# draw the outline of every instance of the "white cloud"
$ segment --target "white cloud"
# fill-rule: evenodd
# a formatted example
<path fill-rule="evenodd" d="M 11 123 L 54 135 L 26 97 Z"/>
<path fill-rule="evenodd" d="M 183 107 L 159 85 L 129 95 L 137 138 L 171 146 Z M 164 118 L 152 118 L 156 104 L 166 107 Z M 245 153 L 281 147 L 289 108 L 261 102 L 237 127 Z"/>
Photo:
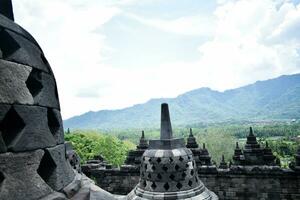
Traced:
<path fill-rule="evenodd" d="M 217 25 L 213 40 L 207 42 L 198 48 L 201 54 L 200 65 L 210 68 L 210 75 L 215 82 L 209 84 L 215 88 L 223 90 L 232 87 L 236 87 L 253 81 L 259 79 L 265 79 L 275 77 L 284 74 L 296 73 L 300 71 L 300 63 L 298 50 L 300 42 L 299 33 L 295 31 L 299 25 L 298 16 L 300 12 L 299 8 L 290 3 L 285 2 L 278 9 L 276 2 L 267 0 L 263 1 L 259 0 L 254 0 L 250 1 L 245 0 L 229 2 L 223 4 L 215 10 L 215 14 L 217 17 Z M 289 29 L 285 24 L 289 25 Z"/>
<path fill-rule="evenodd" d="M 41 1 L 37 0 L 28 0 L 26 1 L 14 1 L 15 5 L 16 21 L 32 33 L 41 45 L 56 75 L 60 97 L 63 116 L 65 118 L 91 110 L 119 108 L 142 102 L 155 97 L 173 97 L 188 90 L 205 86 L 220 90 L 236 87 L 261 79 L 265 79 L 284 74 L 299 72 L 300 68 L 299 50 L 300 46 L 299 25 L 300 8 L 287 1 L 256 0 L 224 1 L 220 2 L 214 14 L 208 15 L 184 16 L 174 19 L 147 18 L 128 13 L 124 14 L 142 23 L 165 32 L 187 36 L 200 37 L 210 35 L 210 39 L 199 46 L 199 59 L 192 62 L 161 63 L 158 67 L 148 68 L 143 66 L 134 70 L 128 66 L 117 68 L 102 63 L 111 50 L 104 42 L 107 36 L 97 30 L 107 23 L 115 16 L 125 12 L 116 6 L 121 2 L 101 3 L 97 0 L 91 0 L 82 5 L 82 1 L 64 0 Z M 135 0 L 129 0 L 121 3 L 134 5 Z M 136 41 L 128 41 L 129 44 Z"/>
<path fill-rule="evenodd" d="M 208 16 L 202 15 L 184 16 L 177 18 L 173 19 L 169 19 L 151 18 L 151 19 L 136 15 L 131 13 L 127 13 L 126 16 L 127 16 L 149 26 L 159 29 L 163 31 L 168 32 L 179 34 L 187 35 L 202 36 L 207 36 L 211 34 L 213 32 L 214 24 L 213 18 Z"/>

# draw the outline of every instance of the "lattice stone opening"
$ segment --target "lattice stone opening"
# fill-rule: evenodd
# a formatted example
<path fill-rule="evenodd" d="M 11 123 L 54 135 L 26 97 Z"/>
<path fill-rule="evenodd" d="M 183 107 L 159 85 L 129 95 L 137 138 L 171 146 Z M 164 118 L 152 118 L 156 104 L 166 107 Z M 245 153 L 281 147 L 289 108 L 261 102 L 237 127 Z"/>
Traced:
<path fill-rule="evenodd" d="M 194 170 L 190 170 L 192 171 L 190 173 L 192 177 L 194 174 Z"/>
<path fill-rule="evenodd" d="M 184 186 L 179 182 L 176 184 L 176 186 L 179 190 L 180 189 Z"/>
<path fill-rule="evenodd" d="M 179 161 L 183 162 L 182 161 L 184 160 L 181 155 L 179 158 Z"/>
<path fill-rule="evenodd" d="M 57 116 L 53 110 L 54 109 L 48 108 L 47 110 L 48 126 L 52 134 L 52 135 L 56 135 L 56 134 L 59 129 L 61 125 L 60 126 L 60 122 L 57 117 Z"/>
<path fill-rule="evenodd" d="M 189 181 L 188 184 L 191 188 L 193 184 L 193 183 L 190 179 Z"/>
<path fill-rule="evenodd" d="M 154 172 L 156 169 L 156 167 L 154 165 L 151 167 Z"/>
<path fill-rule="evenodd" d="M 187 175 L 184 171 L 182 174 L 182 178 L 185 178 Z"/>
<path fill-rule="evenodd" d="M 157 186 L 154 181 L 151 185 L 151 187 L 154 191 L 157 187 Z"/>
<path fill-rule="evenodd" d="M 173 174 L 172 174 L 168 177 L 172 180 L 176 179 L 175 178 L 175 175 Z"/>
<path fill-rule="evenodd" d="M 147 185 L 146 181 L 144 179 L 143 183 L 143 187 L 146 187 Z"/>
<path fill-rule="evenodd" d="M 6 114 L 0 125 L 0 130 L 2 133 L 2 137 L 4 142 L 8 149 L 9 148 L 10 148 L 13 142 L 21 133 L 25 126 L 25 124 L 23 120 L 12 106 L 11 108 Z"/>
<path fill-rule="evenodd" d="M 0 189 L 2 187 L 2 183 L 3 183 L 5 178 L 4 174 L 0 171 Z"/>
<path fill-rule="evenodd" d="M 166 191 L 168 191 L 170 188 L 169 184 L 168 183 L 168 182 L 163 185 L 165 186 L 163 186 Z"/>
<path fill-rule="evenodd" d="M 15 40 L 8 32 L 3 29 L 1 29 L 0 32 L 0 39 L 1 43 L 0 44 L 0 48 L 2 52 L 2 55 L 4 59 L 8 57 L 14 53 L 19 49 L 20 49 L 20 46 Z"/>
<path fill-rule="evenodd" d="M 162 168 L 166 173 L 168 171 L 168 167 L 164 166 Z"/>
<path fill-rule="evenodd" d="M 41 71 L 34 68 L 33 68 L 30 74 L 25 83 L 32 96 L 35 97 L 40 93 L 43 87 L 42 82 L 42 73 Z"/>
<path fill-rule="evenodd" d="M 157 175 L 157 178 L 161 180 L 162 178 L 161 174 L 159 172 Z"/>
<path fill-rule="evenodd" d="M 170 157 L 169 160 L 171 164 L 174 160 L 173 159 L 173 158 Z"/>
<path fill-rule="evenodd" d="M 180 169 L 179 165 L 176 164 L 175 166 L 175 170 L 178 171 Z"/>
<path fill-rule="evenodd" d="M 157 163 L 160 163 L 161 162 L 161 158 L 157 158 Z"/>
<path fill-rule="evenodd" d="M 52 158 L 52 157 L 48 151 L 45 151 L 45 153 L 40 163 L 39 167 L 37 171 L 38 173 L 47 184 L 50 178 L 54 172 L 57 166 Z"/>

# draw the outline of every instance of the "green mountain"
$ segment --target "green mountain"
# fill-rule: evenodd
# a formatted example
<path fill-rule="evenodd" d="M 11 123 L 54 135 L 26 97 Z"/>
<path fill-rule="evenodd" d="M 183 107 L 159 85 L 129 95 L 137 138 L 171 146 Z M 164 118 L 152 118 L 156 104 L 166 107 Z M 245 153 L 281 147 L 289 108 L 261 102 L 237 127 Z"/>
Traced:
<path fill-rule="evenodd" d="M 164 102 L 169 103 L 172 120 L 173 124 L 178 125 L 184 125 L 188 124 L 233 121 L 254 120 L 252 121 L 269 120 L 277 120 L 296 119 L 300 118 L 300 73 L 293 75 L 285 75 L 277 78 L 264 81 L 257 81 L 256 83 L 235 89 L 227 90 L 223 92 L 214 91 L 208 88 L 201 88 L 182 94 L 175 98 L 170 98 L 152 99 L 145 103 L 132 106 L 124 109 L 116 110 L 103 110 L 95 112 L 88 112 L 82 115 L 74 117 L 64 121 L 64 128 L 92 128 L 109 129 L 132 128 L 136 128 L 159 127 L 160 109 L 160 104 Z"/>

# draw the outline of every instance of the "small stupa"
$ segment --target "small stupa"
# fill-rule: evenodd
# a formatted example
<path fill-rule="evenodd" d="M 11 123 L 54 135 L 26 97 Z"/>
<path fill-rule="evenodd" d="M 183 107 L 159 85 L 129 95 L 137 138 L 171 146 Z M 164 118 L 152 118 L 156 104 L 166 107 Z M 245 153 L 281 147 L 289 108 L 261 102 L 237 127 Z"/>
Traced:
<path fill-rule="evenodd" d="M 164 199 L 166 200 L 171 199 L 190 199 L 201 200 L 205 199 L 209 200 L 218 199 L 218 197 L 212 192 L 208 190 L 198 178 L 196 164 L 191 151 L 185 147 L 184 140 L 183 138 L 173 138 L 173 136 L 168 105 L 164 103 L 161 106 L 161 122 L 160 139 L 156 140 L 149 140 L 149 148 L 144 153 L 142 157 L 142 162 L 140 170 L 140 179 L 138 184 L 127 197 L 129 200 Z"/>

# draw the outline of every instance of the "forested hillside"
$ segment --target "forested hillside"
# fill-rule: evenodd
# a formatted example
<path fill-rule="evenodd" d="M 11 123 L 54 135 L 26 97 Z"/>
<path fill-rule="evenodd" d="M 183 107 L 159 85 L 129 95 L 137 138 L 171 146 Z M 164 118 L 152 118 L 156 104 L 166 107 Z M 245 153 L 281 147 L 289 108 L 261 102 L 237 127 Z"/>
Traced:
<path fill-rule="evenodd" d="M 89 128 L 112 129 L 137 128 L 159 127 L 160 109 L 160 104 L 166 101 L 169 105 L 173 124 L 178 125 L 217 122 L 224 122 L 250 120 L 250 121 L 271 120 L 288 120 L 300 118 L 300 73 L 293 75 L 287 75 L 264 81 L 259 81 L 253 84 L 238 88 L 221 92 L 215 91 L 208 88 L 201 88 L 182 94 L 175 98 L 152 99 L 145 103 L 136 105 L 128 108 L 117 110 L 103 110 L 96 112 L 88 112 L 82 115 L 74 117 L 64 121 L 64 128 Z"/>

